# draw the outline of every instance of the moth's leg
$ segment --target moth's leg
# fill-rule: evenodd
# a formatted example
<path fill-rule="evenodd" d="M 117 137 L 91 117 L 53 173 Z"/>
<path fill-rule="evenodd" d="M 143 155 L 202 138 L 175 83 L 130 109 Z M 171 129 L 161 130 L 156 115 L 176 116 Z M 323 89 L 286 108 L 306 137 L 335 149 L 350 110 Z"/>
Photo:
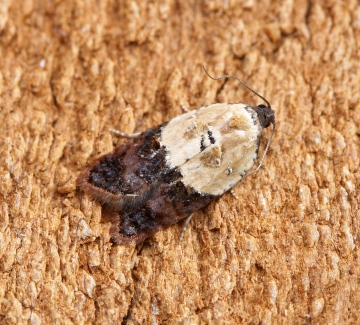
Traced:
<path fill-rule="evenodd" d="M 230 190 L 231 195 L 232 194 L 235 199 L 238 199 L 238 197 L 233 188 L 231 189 Z"/>
<path fill-rule="evenodd" d="M 181 104 L 180 105 L 181 109 L 186 113 L 190 112 L 190 111 L 185 105 Z"/>
<path fill-rule="evenodd" d="M 140 136 L 141 135 L 140 131 L 139 133 L 125 133 L 118 130 L 116 130 L 112 128 L 111 128 L 108 130 L 122 137 L 129 138 L 136 138 Z"/>
<path fill-rule="evenodd" d="M 189 223 L 191 220 L 194 214 L 193 212 L 191 215 L 186 218 L 182 231 L 181 235 L 180 236 L 179 243 L 180 245 L 182 241 L 184 236 Z"/>

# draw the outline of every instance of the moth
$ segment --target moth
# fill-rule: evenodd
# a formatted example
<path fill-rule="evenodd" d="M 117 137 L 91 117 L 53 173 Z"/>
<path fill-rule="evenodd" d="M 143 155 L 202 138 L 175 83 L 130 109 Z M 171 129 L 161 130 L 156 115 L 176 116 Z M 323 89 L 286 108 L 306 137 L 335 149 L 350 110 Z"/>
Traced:
<path fill-rule="evenodd" d="M 266 105 L 251 106 L 240 103 L 216 103 L 180 115 L 161 125 L 154 127 L 134 136 L 111 152 L 95 160 L 78 178 L 77 184 L 80 189 L 102 203 L 110 215 L 111 225 L 110 232 L 113 242 L 117 244 L 138 244 L 158 231 L 172 225 L 182 219 L 191 217 L 194 212 L 204 207 L 212 200 L 218 197 L 261 167 L 275 130 L 275 114 L 268 101 L 249 87 L 241 79 L 231 75 L 225 75 L 219 78 L 212 78 L 204 68 L 205 72 L 214 80 L 233 78 L 239 81 L 248 89 L 264 101 Z M 257 168 L 251 173 L 246 174 L 253 164 L 258 154 L 261 134 L 271 123 L 273 127 L 263 155 Z"/>

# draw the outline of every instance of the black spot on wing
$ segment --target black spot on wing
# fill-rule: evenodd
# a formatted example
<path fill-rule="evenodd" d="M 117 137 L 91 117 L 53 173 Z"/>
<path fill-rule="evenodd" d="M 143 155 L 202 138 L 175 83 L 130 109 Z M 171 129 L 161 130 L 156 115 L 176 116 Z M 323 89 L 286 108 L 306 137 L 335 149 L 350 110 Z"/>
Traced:
<path fill-rule="evenodd" d="M 202 151 L 206 149 L 205 141 L 205 137 L 206 136 L 202 135 L 201 136 L 200 151 Z"/>
<path fill-rule="evenodd" d="M 208 136 L 211 144 L 214 144 L 215 142 L 215 138 L 214 138 L 212 133 L 209 129 L 208 134 Z"/>
<path fill-rule="evenodd" d="M 204 151 L 207 147 L 206 143 L 205 142 L 206 139 L 204 134 L 201 135 L 200 151 Z M 213 144 L 216 142 L 215 137 L 214 139 L 212 131 L 208 130 L 207 133 L 208 138 L 210 143 Z"/>

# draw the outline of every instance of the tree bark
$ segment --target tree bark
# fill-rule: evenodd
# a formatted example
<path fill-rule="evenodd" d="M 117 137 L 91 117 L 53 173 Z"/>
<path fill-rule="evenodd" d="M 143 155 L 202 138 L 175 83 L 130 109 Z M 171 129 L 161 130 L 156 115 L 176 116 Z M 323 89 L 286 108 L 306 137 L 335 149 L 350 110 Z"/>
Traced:
<path fill-rule="evenodd" d="M 353 324 L 359 321 L 360 289 L 359 245 L 360 83 L 360 4 L 357 0 L 311 1 L 171 1 L 83 1 L 13 0 L 0 4 L 0 217 L 0 324 L 183 324 Z M 102 206 L 76 189 L 76 179 L 87 164 L 125 141 L 108 130 L 113 128 L 126 132 L 141 132 L 182 114 L 181 104 L 192 110 L 216 102 L 243 102 L 254 106 L 262 103 L 235 80 L 213 81 L 202 70 L 203 64 L 212 75 L 234 74 L 271 102 L 276 115 L 276 132 L 263 168 L 234 189 L 235 196 L 228 192 L 194 215 L 180 244 L 184 221 L 158 233 L 139 246 L 112 245 L 109 234 L 110 223 L 102 216 Z M 271 132 L 267 128 L 262 137 L 261 153 Z"/>

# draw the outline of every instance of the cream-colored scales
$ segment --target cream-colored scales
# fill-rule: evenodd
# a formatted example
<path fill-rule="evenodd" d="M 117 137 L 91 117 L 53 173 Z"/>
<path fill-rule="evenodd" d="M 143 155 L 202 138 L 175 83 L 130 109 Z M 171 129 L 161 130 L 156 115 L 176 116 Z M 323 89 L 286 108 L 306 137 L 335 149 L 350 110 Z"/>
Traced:
<path fill-rule="evenodd" d="M 240 104 L 213 104 L 179 116 L 171 120 L 161 131 L 160 144 L 165 147 L 167 152 L 166 161 L 169 167 L 177 167 L 183 177 L 182 181 L 186 187 L 191 188 L 195 191 L 202 194 L 221 195 L 239 182 L 244 175 L 251 167 L 257 155 L 259 140 L 263 127 L 254 108 Z"/>

